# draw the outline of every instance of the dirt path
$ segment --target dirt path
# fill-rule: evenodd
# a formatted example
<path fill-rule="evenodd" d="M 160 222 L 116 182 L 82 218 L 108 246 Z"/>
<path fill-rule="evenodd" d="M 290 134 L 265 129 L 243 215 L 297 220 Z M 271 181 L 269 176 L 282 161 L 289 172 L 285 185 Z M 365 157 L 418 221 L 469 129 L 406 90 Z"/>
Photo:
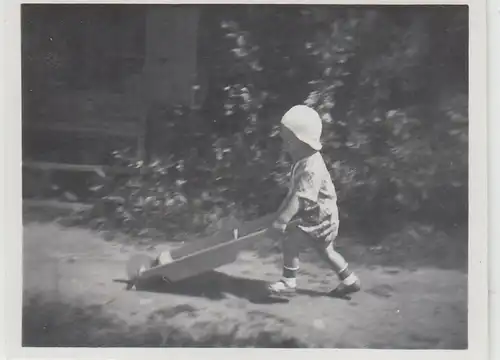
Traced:
<path fill-rule="evenodd" d="M 421 268 L 412 271 L 393 267 L 355 267 L 363 281 L 364 291 L 348 301 L 321 296 L 337 284 L 335 278 L 315 262 L 312 254 L 306 254 L 299 284 L 301 291 L 290 303 L 263 303 L 254 296 L 266 281 L 274 279 L 278 273 L 279 256 L 268 251 L 244 253 L 237 262 L 195 279 L 191 279 L 171 288 L 161 282 L 141 291 L 126 291 L 124 284 L 114 280 L 124 279 L 124 265 L 127 258 L 138 250 L 118 242 L 107 242 L 94 233 L 82 229 L 66 228 L 53 224 L 30 223 L 24 227 L 24 271 L 23 338 L 25 346 L 226 346 L 289 347 L 303 346 L 350 348 L 465 348 L 467 344 L 467 275 L 457 270 L 443 270 L 432 268 Z M 161 248 L 142 250 L 156 254 Z"/>

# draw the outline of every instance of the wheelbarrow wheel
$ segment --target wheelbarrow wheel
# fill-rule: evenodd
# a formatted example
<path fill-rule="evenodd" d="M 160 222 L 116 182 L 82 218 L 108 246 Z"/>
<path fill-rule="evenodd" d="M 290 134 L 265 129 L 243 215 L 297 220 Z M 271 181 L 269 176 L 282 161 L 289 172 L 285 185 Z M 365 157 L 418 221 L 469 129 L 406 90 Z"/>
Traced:
<path fill-rule="evenodd" d="M 127 263 L 126 269 L 127 275 L 128 280 L 131 287 L 135 286 L 142 272 L 151 268 L 154 262 L 153 258 L 147 255 L 139 254 L 140 255 L 135 255 L 131 257 Z"/>

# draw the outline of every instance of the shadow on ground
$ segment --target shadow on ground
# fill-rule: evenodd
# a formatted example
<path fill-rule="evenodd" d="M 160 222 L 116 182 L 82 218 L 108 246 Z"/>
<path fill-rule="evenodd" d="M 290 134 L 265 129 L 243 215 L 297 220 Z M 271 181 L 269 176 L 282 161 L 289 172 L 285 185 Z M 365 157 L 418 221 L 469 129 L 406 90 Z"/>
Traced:
<path fill-rule="evenodd" d="M 269 348 L 299 348 L 308 347 L 306 343 L 294 338 L 284 336 L 278 332 L 262 331 L 257 331 L 251 336 L 247 333 L 243 337 L 238 325 L 230 326 L 226 332 L 214 332 L 207 323 L 194 323 L 189 332 L 176 328 L 165 323 L 165 318 L 171 318 L 176 315 L 195 310 L 189 306 L 185 305 L 173 306 L 154 313 L 149 317 L 147 323 L 131 326 L 124 321 L 120 320 L 105 312 L 102 306 L 79 306 L 38 297 L 26 301 L 23 310 L 23 321 L 22 342 L 24 347 L 246 347 Z M 192 337 L 197 330 L 202 332 L 204 336 Z"/>
<path fill-rule="evenodd" d="M 218 271 L 210 271 L 210 272 L 174 283 L 169 283 L 164 281 L 160 278 L 154 278 L 143 281 L 136 284 L 136 290 L 140 291 L 156 293 L 164 293 L 206 298 L 212 300 L 224 300 L 228 295 L 247 300 L 255 304 L 267 304 L 288 302 L 287 298 L 269 297 L 266 291 L 267 282 L 260 280 L 229 275 Z M 297 289 L 296 295 L 303 295 L 311 297 L 317 297 L 326 296 L 327 292 L 318 291 L 307 289 Z M 127 281 L 122 279 L 115 279 L 115 282 L 127 283 Z"/>

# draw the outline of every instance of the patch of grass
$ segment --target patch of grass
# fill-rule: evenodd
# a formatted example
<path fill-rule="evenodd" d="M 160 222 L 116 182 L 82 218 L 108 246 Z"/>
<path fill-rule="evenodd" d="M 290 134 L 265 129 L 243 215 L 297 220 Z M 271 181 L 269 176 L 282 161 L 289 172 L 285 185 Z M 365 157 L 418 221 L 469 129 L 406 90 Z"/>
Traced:
<path fill-rule="evenodd" d="M 170 318 L 183 313 L 194 314 L 197 310 L 197 309 L 187 304 L 183 304 L 185 305 L 179 305 L 172 307 L 162 309 L 158 310 L 151 314 L 150 313 L 149 319 L 152 320 L 159 318 L 163 319 Z"/>
<path fill-rule="evenodd" d="M 308 344 L 298 339 L 287 336 L 275 331 L 259 331 L 243 336 L 243 332 L 238 331 L 243 325 L 228 326 L 226 330 L 209 326 L 205 326 L 196 338 L 193 334 L 202 327 L 203 323 L 197 323 L 193 332 L 177 328 L 165 323 L 165 319 L 155 321 L 150 319 L 146 324 L 131 326 L 105 312 L 101 306 L 87 306 L 80 304 L 71 304 L 39 297 L 24 300 L 23 313 L 22 344 L 26 347 L 247 347 L 270 348 L 291 348 L 308 347 Z M 194 310 L 180 306 L 169 310 L 168 316 L 181 312 Z"/>

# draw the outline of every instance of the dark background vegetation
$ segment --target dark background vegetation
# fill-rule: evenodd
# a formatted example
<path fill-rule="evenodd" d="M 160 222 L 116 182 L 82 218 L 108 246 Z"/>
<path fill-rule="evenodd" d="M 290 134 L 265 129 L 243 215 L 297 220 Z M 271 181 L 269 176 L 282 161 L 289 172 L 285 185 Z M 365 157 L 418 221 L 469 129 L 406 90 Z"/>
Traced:
<path fill-rule="evenodd" d="M 185 231 L 201 231 L 227 215 L 249 218 L 275 211 L 285 190 L 288 165 L 281 153 L 276 130 L 283 112 L 297 103 L 305 103 L 317 109 L 324 119 L 323 154 L 337 188 L 343 227 L 363 230 L 370 234 L 385 231 L 389 226 L 410 221 L 445 227 L 466 225 L 468 211 L 468 8 L 464 6 L 336 6 L 202 5 L 198 31 L 198 60 L 205 96 L 199 111 L 180 106 L 153 106 L 148 111 L 148 157 L 143 164 L 131 149 L 110 138 L 105 144 L 111 146 L 99 161 L 134 167 L 144 166 L 141 174 L 120 176 L 103 173 L 91 176 L 75 175 L 66 184 L 65 194 L 72 190 L 71 198 L 93 202 L 93 210 L 78 219 L 101 228 L 117 228 L 144 235 L 150 228 L 170 236 Z M 141 59 L 106 58 L 106 50 L 124 43 L 141 49 L 141 33 L 129 29 L 141 29 L 141 17 L 131 15 L 144 11 L 144 6 L 109 6 L 98 11 L 47 11 L 44 16 L 26 11 L 23 23 L 23 120 L 35 117 L 45 97 L 33 95 L 33 89 L 43 95 L 49 87 L 94 88 L 114 88 L 125 75 L 142 70 Z M 95 57 L 82 56 L 79 41 L 86 36 L 96 36 Z M 29 42 L 34 30 L 57 34 L 45 43 Z M 93 19 L 95 34 L 83 33 L 78 24 L 82 18 Z M 65 151 L 61 144 L 53 160 L 60 160 L 61 153 L 70 151 L 77 142 L 67 140 Z M 97 152 L 97 146 L 89 144 L 73 151 L 83 153 Z M 82 62 L 92 62 L 85 72 L 79 71 Z M 43 141 L 53 143 L 64 139 L 51 138 Z M 24 146 L 35 143 L 31 137 Z"/>

